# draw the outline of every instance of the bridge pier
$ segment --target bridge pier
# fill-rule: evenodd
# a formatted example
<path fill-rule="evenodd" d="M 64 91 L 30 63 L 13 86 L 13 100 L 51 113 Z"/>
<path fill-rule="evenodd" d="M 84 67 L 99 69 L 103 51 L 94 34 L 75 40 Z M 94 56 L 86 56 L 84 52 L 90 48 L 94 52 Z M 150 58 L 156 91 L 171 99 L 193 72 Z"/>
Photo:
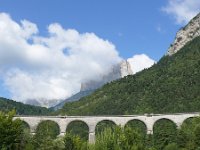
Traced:
<path fill-rule="evenodd" d="M 95 142 L 95 129 L 97 124 L 98 123 L 93 121 L 91 122 L 87 122 L 87 124 L 89 128 L 89 136 L 88 141 L 90 144 L 94 144 Z"/>
<path fill-rule="evenodd" d="M 60 134 L 57 136 L 61 137 L 65 137 L 63 136 L 65 135 L 68 122 L 62 119 L 63 120 L 57 121 L 55 121 L 58 125 L 60 129 Z"/>
<path fill-rule="evenodd" d="M 94 144 L 95 142 L 95 132 L 89 132 L 89 137 L 88 141 L 90 144 Z"/>
<path fill-rule="evenodd" d="M 146 119 L 145 123 L 147 131 L 147 134 L 150 135 L 151 134 L 152 136 L 153 132 L 153 128 L 155 121 L 154 123 L 154 118 L 152 116 L 148 116 Z"/>
<path fill-rule="evenodd" d="M 147 134 L 150 135 L 154 134 L 153 133 L 153 130 L 147 130 Z"/>

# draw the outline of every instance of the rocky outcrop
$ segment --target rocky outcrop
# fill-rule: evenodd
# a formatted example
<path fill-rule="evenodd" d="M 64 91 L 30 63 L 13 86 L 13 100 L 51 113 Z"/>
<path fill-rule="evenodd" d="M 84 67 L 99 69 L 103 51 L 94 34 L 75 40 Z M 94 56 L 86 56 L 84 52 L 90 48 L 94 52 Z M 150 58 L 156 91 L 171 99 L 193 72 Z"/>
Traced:
<path fill-rule="evenodd" d="M 130 63 L 126 60 L 123 60 L 120 65 L 120 74 L 121 72 L 120 78 L 122 78 L 128 75 L 132 75 L 133 73 L 133 71 L 132 71 Z"/>
<path fill-rule="evenodd" d="M 123 77 L 129 75 L 133 74 L 133 70 L 132 72 L 131 67 L 128 61 L 127 60 L 123 60 L 121 63 L 113 67 L 109 73 L 105 75 L 104 75 L 99 78 L 95 80 L 91 80 L 81 84 L 81 90 L 79 91 L 85 91 L 98 89 L 99 88 L 105 84 L 112 81 Z"/>
<path fill-rule="evenodd" d="M 200 36 L 200 13 L 195 17 L 184 27 L 177 32 L 174 43 L 170 45 L 169 49 L 168 50 L 167 55 L 172 55 L 179 51 L 184 45 L 196 37 Z"/>

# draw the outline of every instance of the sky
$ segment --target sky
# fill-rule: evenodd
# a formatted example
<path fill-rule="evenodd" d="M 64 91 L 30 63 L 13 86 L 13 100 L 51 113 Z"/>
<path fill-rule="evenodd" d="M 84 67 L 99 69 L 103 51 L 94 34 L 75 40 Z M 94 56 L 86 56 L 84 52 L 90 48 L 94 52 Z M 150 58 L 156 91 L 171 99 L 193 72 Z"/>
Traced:
<path fill-rule="evenodd" d="M 160 59 L 166 53 L 169 46 L 173 41 L 178 30 L 185 25 L 200 11 L 200 0 L 155 0 L 151 1 L 147 0 L 94 0 L 34 0 L 18 0 L 14 1 L 10 0 L 0 0 L 0 97 L 11 98 L 18 101 L 24 102 L 28 99 L 39 99 L 44 106 L 45 101 L 56 102 L 70 96 L 80 90 L 80 83 L 84 81 L 94 79 L 103 74 L 107 73 L 113 65 L 117 64 L 123 59 L 128 59 L 135 73 L 136 72 L 149 67 Z"/>

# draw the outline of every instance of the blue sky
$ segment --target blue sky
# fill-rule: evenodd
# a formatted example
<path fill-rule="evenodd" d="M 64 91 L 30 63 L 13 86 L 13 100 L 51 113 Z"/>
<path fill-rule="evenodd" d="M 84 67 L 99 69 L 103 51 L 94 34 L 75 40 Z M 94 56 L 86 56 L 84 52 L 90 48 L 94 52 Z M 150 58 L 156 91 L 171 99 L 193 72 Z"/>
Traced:
<path fill-rule="evenodd" d="M 139 53 L 145 53 L 155 60 L 159 60 L 165 53 L 170 43 L 172 42 L 177 31 L 182 25 L 176 24 L 171 16 L 166 15 L 161 9 L 167 5 L 167 1 L 157 0 L 152 1 L 142 0 L 125 0 L 127 1 L 119 0 L 103 0 L 99 1 L 89 0 L 68 0 L 66 1 L 62 0 L 58 1 L 54 0 L 41 0 L 43 1 L 35 0 L 21 0 L 15 1 L 1 0 L 0 11 L 9 13 L 15 21 L 19 21 L 23 19 L 26 19 L 37 24 L 41 34 L 47 34 L 47 26 L 53 22 L 58 22 L 65 28 L 70 28 L 75 29 L 82 33 L 85 32 L 93 32 L 100 37 L 104 39 L 107 39 L 116 45 L 118 51 L 123 58 L 128 58 Z M 161 31 L 157 31 L 159 27 Z"/>
<path fill-rule="evenodd" d="M 65 98 L 79 91 L 81 82 L 93 79 L 100 74 L 105 74 L 109 70 L 111 66 L 119 62 L 123 59 L 129 59 L 132 66 L 141 70 L 152 65 L 156 61 L 157 61 L 166 53 L 169 46 L 173 41 L 178 30 L 183 26 L 200 11 L 200 0 L 155 0 L 151 1 L 147 0 L 76 0 L 18 0 L 14 1 L 10 0 L 0 0 L 0 96 L 10 98 L 24 102 L 30 97 L 34 99 L 47 100 L 51 101 Z"/>

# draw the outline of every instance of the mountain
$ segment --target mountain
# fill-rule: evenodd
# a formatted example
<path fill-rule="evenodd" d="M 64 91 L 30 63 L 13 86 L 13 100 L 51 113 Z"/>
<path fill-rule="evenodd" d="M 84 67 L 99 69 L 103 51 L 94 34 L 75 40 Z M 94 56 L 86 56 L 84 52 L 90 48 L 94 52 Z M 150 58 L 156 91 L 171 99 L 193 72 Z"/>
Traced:
<path fill-rule="evenodd" d="M 48 115 L 53 111 L 51 110 L 43 107 L 33 106 L 29 105 L 18 102 L 11 100 L 0 97 L 0 111 L 6 112 L 10 111 L 14 109 L 16 110 L 16 114 L 19 115 Z"/>
<path fill-rule="evenodd" d="M 83 97 L 87 96 L 93 93 L 95 90 L 89 90 L 85 91 L 81 91 L 68 98 L 57 105 L 51 108 L 54 110 L 57 110 L 62 108 L 65 104 L 65 103 L 70 102 L 77 101 Z"/>
<path fill-rule="evenodd" d="M 108 74 L 106 74 L 95 80 L 92 80 L 81 83 L 81 90 L 79 91 L 86 91 L 95 90 L 101 87 L 105 84 L 107 83 L 115 80 L 118 79 L 125 77 L 125 76 L 133 74 L 133 70 L 132 72 L 131 67 L 128 61 L 127 60 L 123 60 L 121 63 L 115 66 L 113 66 L 113 67 Z"/>
<path fill-rule="evenodd" d="M 192 19 L 188 24 L 177 32 L 175 39 L 173 44 L 171 44 L 168 50 L 167 55 L 172 55 L 179 51 L 186 43 L 199 36 L 200 36 L 200 13 Z"/>
<path fill-rule="evenodd" d="M 191 112 L 200 112 L 200 43 L 200 37 L 194 37 L 189 41 L 179 50 L 173 54 L 164 56 L 159 62 L 150 68 L 140 72 L 134 75 L 128 76 L 113 82 L 107 84 L 93 93 L 92 95 L 85 97 L 81 99 L 77 102 L 66 103 L 62 109 L 56 113 L 58 114 L 77 115 L 116 115 L 133 114 L 156 113 L 168 113 Z"/>
<path fill-rule="evenodd" d="M 103 75 L 99 78 L 95 80 L 92 80 L 81 83 L 81 87 L 80 92 L 77 93 L 63 101 L 57 105 L 52 108 L 55 110 L 57 110 L 63 107 L 65 103 L 75 101 L 77 101 L 83 97 L 87 96 L 93 93 L 96 89 L 100 88 L 105 84 L 117 79 L 125 77 L 125 76 L 133 74 L 133 72 L 129 63 L 127 60 L 123 60 L 122 62 L 117 65 L 113 66 L 113 67 L 110 71 L 110 72 L 104 75 Z"/>
<path fill-rule="evenodd" d="M 38 100 L 32 99 L 28 99 L 23 103 L 36 106 L 41 106 L 41 105 Z"/>
<path fill-rule="evenodd" d="M 44 99 L 28 99 L 24 101 L 24 103 L 29 105 L 38 106 L 42 107 L 51 108 L 60 103 L 60 99 L 48 99 L 42 98 Z"/>
<path fill-rule="evenodd" d="M 165 56 L 156 64 L 152 67 L 136 74 L 131 76 L 129 76 L 105 85 L 103 88 L 99 89 L 89 96 L 83 98 L 77 102 L 67 103 L 58 113 L 70 115 L 114 115 L 133 114 L 156 113 L 168 113 L 189 112 L 193 112 L 200 111 L 200 43 L 200 36 L 187 44 L 177 53 L 171 56 Z"/>

